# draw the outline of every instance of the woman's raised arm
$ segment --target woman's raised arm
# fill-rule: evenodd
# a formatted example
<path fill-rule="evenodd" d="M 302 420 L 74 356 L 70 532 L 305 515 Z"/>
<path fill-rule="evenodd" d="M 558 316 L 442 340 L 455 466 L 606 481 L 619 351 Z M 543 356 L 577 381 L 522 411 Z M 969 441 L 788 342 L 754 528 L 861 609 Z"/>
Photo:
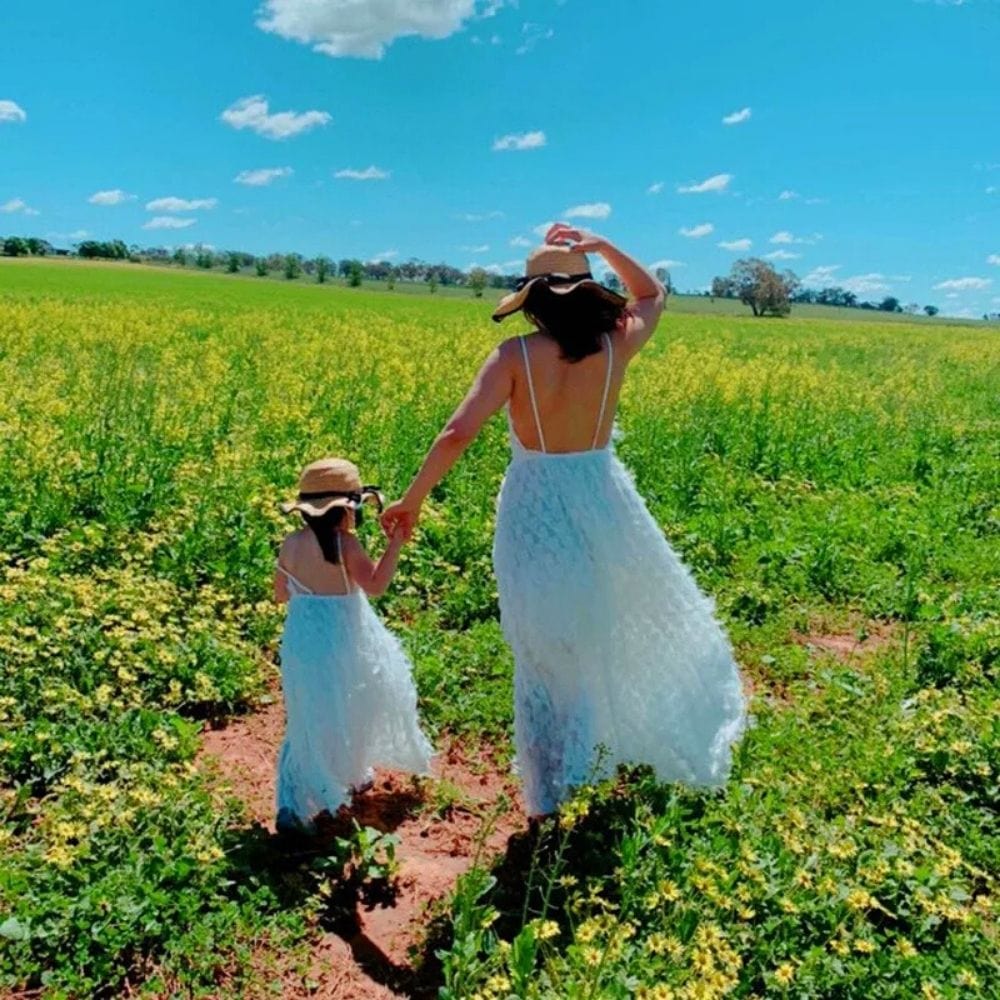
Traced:
<path fill-rule="evenodd" d="M 648 341 L 654 331 L 664 306 L 666 293 L 661 283 L 640 263 L 604 238 L 564 223 L 559 222 L 552 225 L 546 235 L 546 242 L 553 244 L 571 244 L 575 250 L 585 253 L 599 253 L 616 273 L 628 291 L 632 299 L 627 311 L 628 318 L 624 332 L 624 345 L 627 356 L 631 357 Z"/>
<path fill-rule="evenodd" d="M 421 467 L 403 498 L 387 507 L 381 520 L 384 529 L 389 535 L 399 526 L 408 536 L 416 525 L 422 504 L 431 491 L 448 473 L 471 442 L 475 439 L 485 422 L 504 405 L 511 395 L 513 384 L 513 370 L 508 345 L 502 345 L 493 351 L 480 370 L 470 390 L 434 442 Z"/>

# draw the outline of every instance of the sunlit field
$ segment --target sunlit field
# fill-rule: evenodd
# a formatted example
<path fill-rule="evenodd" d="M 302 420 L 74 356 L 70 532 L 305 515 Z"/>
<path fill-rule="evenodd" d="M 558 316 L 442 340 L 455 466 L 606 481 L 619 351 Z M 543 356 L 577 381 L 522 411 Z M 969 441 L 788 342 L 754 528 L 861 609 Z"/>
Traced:
<path fill-rule="evenodd" d="M 1000 979 L 996 933 L 1000 508 L 1000 337 L 986 326 L 669 313 L 633 370 L 620 408 L 618 449 L 666 534 L 716 601 L 752 687 L 754 720 L 725 793 L 707 796 L 655 785 L 641 769 L 580 793 L 519 872 L 476 870 L 464 878 L 439 928 L 432 984 L 450 998 L 968 997 L 989 995 Z M 0 261 L 0 988 L 49 996 L 198 995 L 264 995 L 255 955 L 307 949 L 328 902 L 329 865 L 312 859 L 289 873 L 301 892 L 257 869 L 247 817 L 193 765 L 202 720 L 251 708 L 273 677 L 281 615 L 268 601 L 276 541 L 289 524 L 278 510 L 305 462 L 329 453 L 351 457 L 389 496 L 400 492 L 491 346 L 519 328 L 490 322 L 488 299 L 298 285 L 142 268 Z M 506 428 L 497 418 L 431 499 L 425 521 L 380 609 L 412 654 L 427 729 L 510 753 L 512 661 L 500 637 L 490 555 L 494 501 L 507 462 Z"/>

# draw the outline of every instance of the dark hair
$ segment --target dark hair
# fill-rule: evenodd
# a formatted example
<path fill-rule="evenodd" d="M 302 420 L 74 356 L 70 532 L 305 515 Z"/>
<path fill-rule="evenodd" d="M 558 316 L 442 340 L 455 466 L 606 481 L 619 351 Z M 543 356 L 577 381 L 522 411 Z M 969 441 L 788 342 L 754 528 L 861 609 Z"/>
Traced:
<path fill-rule="evenodd" d="M 337 565 L 340 561 L 340 540 L 338 535 L 347 512 L 348 508 L 338 506 L 332 508 L 320 516 L 315 516 L 301 511 L 304 520 L 315 536 L 326 561 Z"/>
<path fill-rule="evenodd" d="M 584 285 L 564 293 L 555 292 L 541 281 L 532 286 L 524 303 L 523 310 L 528 319 L 558 343 L 563 358 L 572 363 L 599 352 L 602 345 L 602 334 L 612 333 L 623 317 L 625 307 L 610 301 L 592 286 Z"/>

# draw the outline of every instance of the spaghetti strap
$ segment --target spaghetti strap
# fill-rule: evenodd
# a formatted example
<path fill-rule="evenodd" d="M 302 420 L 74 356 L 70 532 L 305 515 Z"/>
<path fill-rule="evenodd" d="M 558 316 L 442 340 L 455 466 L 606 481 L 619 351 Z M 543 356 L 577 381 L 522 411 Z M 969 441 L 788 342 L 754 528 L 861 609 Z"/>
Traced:
<path fill-rule="evenodd" d="M 312 590 L 300 581 L 284 567 L 278 562 L 277 567 L 278 571 L 282 573 L 293 586 L 293 589 L 300 593 L 308 595 L 314 594 Z"/>
<path fill-rule="evenodd" d="M 338 559 L 338 564 L 341 570 L 342 577 L 345 588 L 345 593 L 351 593 L 352 589 L 343 559 L 342 544 L 342 537 L 339 531 L 337 535 Z"/>
<path fill-rule="evenodd" d="M 608 351 L 606 374 L 602 398 L 599 413 L 592 443 L 592 449 L 596 449 L 601 432 L 605 414 L 611 380 L 613 365 L 613 342 L 608 334 L 602 334 L 607 345 Z"/>
<path fill-rule="evenodd" d="M 539 415 L 528 353 L 524 336 L 522 334 L 519 339 L 525 366 L 528 386 L 532 409 L 537 432 L 542 452 L 547 452 L 544 436 Z"/>

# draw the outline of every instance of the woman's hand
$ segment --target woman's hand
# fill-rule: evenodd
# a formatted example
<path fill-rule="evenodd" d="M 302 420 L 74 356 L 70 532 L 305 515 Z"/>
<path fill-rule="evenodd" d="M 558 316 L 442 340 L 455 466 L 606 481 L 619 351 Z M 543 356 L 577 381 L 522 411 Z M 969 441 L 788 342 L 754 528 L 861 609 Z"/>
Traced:
<path fill-rule="evenodd" d="M 545 240 L 546 244 L 557 245 L 570 244 L 574 251 L 583 253 L 592 252 L 601 253 L 609 245 L 606 239 L 586 230 L 577 228 L 563 222 L 555 222 L 546 233 Z"/>
<path fill-rule="evenodd" d="M 408 505 L 403 499 L 387 506 L 380 519 L 382 527 L 387 537 L 391 539 L 399 532 L 405 541 L 409 541 L 419 520 L 420 508 Z"/>

